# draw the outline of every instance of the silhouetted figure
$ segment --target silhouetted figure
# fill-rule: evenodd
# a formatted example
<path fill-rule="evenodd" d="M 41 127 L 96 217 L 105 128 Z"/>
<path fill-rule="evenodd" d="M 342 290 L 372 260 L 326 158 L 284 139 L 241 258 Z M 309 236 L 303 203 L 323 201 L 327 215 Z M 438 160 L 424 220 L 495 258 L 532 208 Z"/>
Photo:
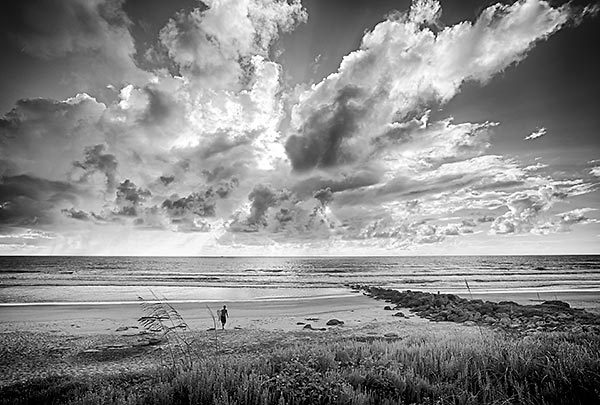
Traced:
<path fill-rule="evenodd" d="M 222 310 L 220 312 L 220 320 L 222 324 L 222 328 L 223 330 L 227 321 L 228 316 L 228 312 L 226 308 L 226 305 L 224 305 Z"/>

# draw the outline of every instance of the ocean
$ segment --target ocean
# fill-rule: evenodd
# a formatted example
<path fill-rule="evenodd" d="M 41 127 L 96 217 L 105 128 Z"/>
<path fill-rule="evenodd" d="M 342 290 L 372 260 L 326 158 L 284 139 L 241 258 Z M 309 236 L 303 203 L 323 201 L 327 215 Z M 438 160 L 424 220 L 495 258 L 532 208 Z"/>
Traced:
<path fill-rule="evenodd" d="M 0 257 L 0 305 L 22 305 L 82 303 L 135 303 L 142 297 L 147 300 L 164 299 L 179 302 L 237 301 L 306 298 L 350 295 L 347 284 L 365 284 L 397 289 L 462 294 L 517 292 L 535 293 L 572 292 L 600 293 L 600 256 L 468 256 L 370 257 L 81 257 L 35 256 L 21 257 Z"/>

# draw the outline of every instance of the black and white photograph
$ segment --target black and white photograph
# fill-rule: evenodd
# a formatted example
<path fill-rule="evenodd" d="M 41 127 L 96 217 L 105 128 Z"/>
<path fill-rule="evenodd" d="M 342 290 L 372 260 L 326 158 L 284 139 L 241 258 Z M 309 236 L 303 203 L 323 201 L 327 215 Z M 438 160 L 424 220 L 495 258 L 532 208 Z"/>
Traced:
<path fill-rule="evenodd" d="M 0 5 L 0 404 L 361 405 L 600 404 L 600 0 L 3 0 Z"/>

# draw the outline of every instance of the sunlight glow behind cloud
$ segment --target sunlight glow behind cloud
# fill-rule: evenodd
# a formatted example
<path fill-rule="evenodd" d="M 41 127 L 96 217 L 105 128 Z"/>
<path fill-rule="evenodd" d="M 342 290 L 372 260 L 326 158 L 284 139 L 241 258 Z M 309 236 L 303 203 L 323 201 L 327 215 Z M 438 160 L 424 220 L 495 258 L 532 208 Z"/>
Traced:
<path fill-rule="evenodd" d="M 107 81 L 100 87 L 112 93 L 112 102 L 100 102 L 91 92 L 78 94 L 61 101 L 45 98 L 20 100 L 0 121 L 0 252 L 98 254 L 254 254 L 409 251 L 483 233 L 488 238 L 504 238 L 512 234 L 542 234 L 568 232 L 574 227 L 595 223 L 590 206 L 559 212 L 558 207 L 575 197 L 595 191 L 596 186 L 588 179 L 548 174 L 542 161 L 538 166 L 490 151 L 495 130 L 502 122 L 457 122 L 451 117 L 432 119 L 431 115 L 459 94 L 465 82 L 483 85 L 510 66 L 524 59 L 533 47 L 582 15 L 566 6 L 554 8 L 542 0 L 523 0 L 510 5 L 496 4 L 484 9 L 476 20 L 443 27 L 439 1 L 415 0 L 408 12 L 394 13 L 364 34 L 359 48 L 345 56 L 337 70 L 316 84 L 292 87 L 284 85 L 284 71 L 271 48 L 281 33 L 290 32 L 308 18 L 300 1 L 253 0 L 207 1 L 206 6 L 178 12 L 160 29 L 156 43 L 143 55 L 154 69 L 143 70 L 134 62 L 135 45 L 128 29 L 131 23 L 118 2 L 72 0 L 63 6 L 85 9 L 89 27 L 64 21 L 65 29 L 42 37 L 23 34 L 18 37 L 27 52 L 40 58 L 84 54 L 90 61 L 107 56 L 100 75 L 94 68 L 88 74 L 102 78 L 112 68 L 129 82 Z M 523 139 L 532 140 L 547 134 L 543 126 Z"/>

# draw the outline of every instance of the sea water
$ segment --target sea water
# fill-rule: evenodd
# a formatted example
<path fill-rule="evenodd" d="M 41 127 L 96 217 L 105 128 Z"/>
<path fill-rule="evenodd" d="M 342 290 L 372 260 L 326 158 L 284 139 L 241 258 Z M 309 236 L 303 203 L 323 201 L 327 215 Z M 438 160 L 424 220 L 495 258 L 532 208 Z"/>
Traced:
<path fill-rule="evenodd" d="M 136 303 L 140 297 L 149 300 L 169 299 L 180 302 L 217 301 L 235 301 L 332 297 L 353 294 L 347 286 L 351 284 L 364 284 L 397 289 L 462 294 L 521 292 L 533 293 L 574 292 L 600 293 L 600 256 L 452 256 L 398 257 L 77 257 L 39 256 L 15 257 L 0 257 L 0 305 L 19 305 L 83 303 Z"/>

